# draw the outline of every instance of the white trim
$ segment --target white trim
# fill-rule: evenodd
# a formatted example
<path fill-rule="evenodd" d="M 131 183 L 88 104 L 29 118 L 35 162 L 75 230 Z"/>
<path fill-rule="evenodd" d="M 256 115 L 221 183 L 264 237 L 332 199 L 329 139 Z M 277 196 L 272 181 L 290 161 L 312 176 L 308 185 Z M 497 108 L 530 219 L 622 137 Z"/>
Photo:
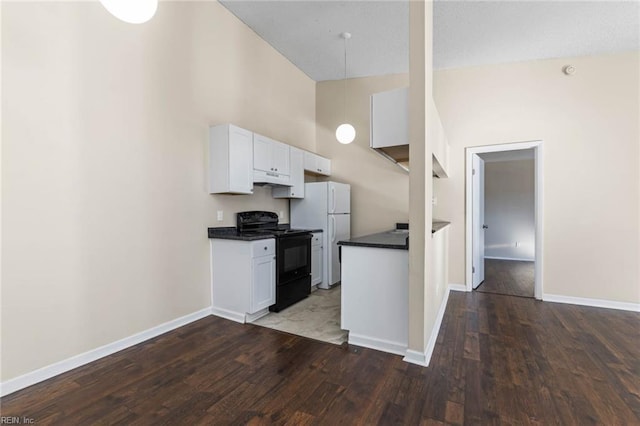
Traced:
<path fill-rule="evenodd" d="M 269 312 L 270 312 L 268 308 L 263 308 L 265 309 L 260 310 L 255 313 L 251 314 L 246 314 L 245 319 L 246 323 L 252 323 L 257 320 L 269 314 Z"/>
<path fill-rule="evenodd" d="M 423 366 L 428 367 L 436 344 L 443 318 L 445 313 L 448 300 L 451 289 L 451 283 L 446 291 L 439 308 L 434 325 L 431 331 L 430 337 L 424 353 L 412 350 L 407 350 L 403 359 L 404 361 Z"/>
<path fill-rule="evenodd" d="M 211 307 L 211 314 L 213 315 L 239 323 L 246 323 L 244 314 L 222 308 L 216 307 Z"/>
<path fill-rule="evenodd" d="M 408 349 L 403 360 L 403 361 L 425 367 L 428 367 L 428 362 L 427 362 L 425 353 Z"/>
<path fill-rule="evenodd" d="M 543 191 L 544 187 L 543 162 L 543 140 L 532 141 L 483 146 L 466 148 L 466 155 L 465 204 L 465 282 L 467 291 L 472 291 L 472 206 L 472 155 L 483 153 L 529 149 L 534 148 L 535 164 L 535 269 L 534 295 L 536 299 L 542 299 L 543 289 L 543 230 Z"/>
<path fill-rule="evenodd" d="M 459 284 L 449 283 L 448 287 L 449 291 L 456 291 L 463 292 L 467 292 L 467 288 L 465 284 Z"/>
<path fill-rule="evenodd" d="M 349 331 L 348 342 L 351 346 L 351 344 L 394 354 L 401 355 L 405 355 L 407 348 L 406 344 L 381 339 L 355 334 Z"/>
<path fill-rule="evenodd" d="M 486 256 L 485 254 L 485 259 L 503 260 L 512 261 L 518 261 L 535 262 L 535 259 L 517 258 L 508 257 L 492 256 Z"/>
<path fill-rule="evenodd" d="M 425 359 L 428 366 L 432 356 L 440 329 L 443 318 L 445 313 L 450 291 L 448 287 L 440 305 L 434 325 L 431 331 L 431 333 L 425 352 Z"/>
<path fill-rule="evenodd" d="M 71 370 L 145 341 L 205 317 L 211 314 L 211 308 L 206 308 L 201 310 L 167 322 L 130 336 L 83 353 L 55 363 L 6 381 L 0 384 L 0 396 L 4 396 Z"/>
<path fill-rule="evenodd" d="M 640 303 L 634 303 L 614 301 L 610 300 L 585 298 L 568 296 L 549 294 L 543 294 L 542 300 L 546 302 L 551 302 L 586 306 L 604 308 L 638 312 L 640 312 Z"/>

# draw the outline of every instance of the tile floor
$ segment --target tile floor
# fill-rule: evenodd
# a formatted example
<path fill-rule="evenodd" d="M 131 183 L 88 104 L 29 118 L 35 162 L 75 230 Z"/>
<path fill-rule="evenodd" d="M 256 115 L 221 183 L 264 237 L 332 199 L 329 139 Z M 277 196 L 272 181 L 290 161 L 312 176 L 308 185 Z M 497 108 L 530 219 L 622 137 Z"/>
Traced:
<path fill-rule="evenodd" d="M 347 331 L 340 329 L 341 286 L 339 285 L 329 290 L 320 289 L 314 292 L 310 296 L 294 305 L 278 313 L 271 312 L 266 316 L 256 320 L 253 324 L 310 338 L 339 345 L 347 341 Z"/>

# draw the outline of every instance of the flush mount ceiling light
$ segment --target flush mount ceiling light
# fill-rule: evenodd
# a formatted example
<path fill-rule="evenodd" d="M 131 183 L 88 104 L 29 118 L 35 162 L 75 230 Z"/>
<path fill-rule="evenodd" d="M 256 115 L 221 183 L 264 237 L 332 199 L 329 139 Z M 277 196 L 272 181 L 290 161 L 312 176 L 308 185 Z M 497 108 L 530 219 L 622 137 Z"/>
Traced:
<path fill-rule="evenodd" d="M 347 144 L 351 143 L 355 139 L 356 133 L 355 128 L 350 124 L 346 122 L 346 100 L 347 92 L 346 94 L 347 74 L 347 40 L 351 38 L 351 34 L 349 32 L 345 32 L 340 35 L 344 40 L 344 109 L 344 114 L 345 122 L 337 127 L 336 132 L 336 138 L 339 142 L 343 144 Z"/>
<path fill-rule="evenodd" d="M 119 19 L 127 23 L 138 24 L 146 22 L 152 18 L 156 12 L 158 5 L 158 0 L 100 0 L 101 4 L 113 15 Z"/>

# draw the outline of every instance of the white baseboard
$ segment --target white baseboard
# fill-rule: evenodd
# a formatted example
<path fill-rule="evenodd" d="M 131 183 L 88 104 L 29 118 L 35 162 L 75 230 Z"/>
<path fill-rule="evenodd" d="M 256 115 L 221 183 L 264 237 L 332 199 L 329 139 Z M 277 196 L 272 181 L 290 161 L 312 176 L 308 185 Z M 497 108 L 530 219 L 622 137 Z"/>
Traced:
<path fill-rule="evenodd" d="M 513 261 L 519 261 L 534 262 L 535 260 L 536 259 L 518 258 L 509 257 L 489 256 L 484 256 L 484 259 L 502 260 Z"/>
<path fill-rule="evenodd" d="M 427 346 L 425 353 L 425 358 L 427 365 L 429 364 L 439 333 L 442 321 L 445 313 L 449 295 L 450 293 L 449 289 L 447 289 L 442 301 L 433 327 L 431 333 Z"/>
<path fill-rule="evenodd" d="M 412 350 L 407 350 L 404 359 L 402 360 L 415 364 L 427 367 L 430 362 L 440 329 L 443 318 L 445 313 L 449 295 L 451 290 L 451 284 L 447 289 L 440 305 L 435 321 L 434 325 L 431 331 L 429 340 L 424 353 Z M 466 291 L 466 288 L 462 291 Z"/>
<path fill-rule="evenodd" d="M 269 314 L 270 312 L 268 308 L 265 308 L 253 314 L 246 314 L 245 319 L 247 323 L 252 323 L 265 316 Z"/>
<path fill-rule="evenodd" d="M 403 361 L 425 367 L 429 366 L 427 361 L 425 353 L 417 351 L 411 350 L 407 350 Z"/>
<path fill-rule="evenodd" d="M 0 384 L 0 396 L 4 396 L 53 377 L 112 354 L 140 343 L 200 319 L 212 314 L 209 307 L 187 315 L 167 322 L 125 338 L 72 357 L 41 368 L 1 383 Z"/>
<path fill-rule="evenodd" d="M 467 288 L 465 284 L 458 284 L 450 283 L 448 287 L 450 291 L 456 291 L 463 292 L 467 292 Z"/>
<path fill-rule="evenodd" d="M 245 323 L 245 316 L 244 314 L 218 307 L 211 307 L 211 314 L 216 316 L 236 322 L 241 323 Z"/>
<path fill-rule="evenodd" d="M 394 354 L 401 355 L 405 355 L 407 348 L 406 344 L 380 339 L 370 337 L 356 334 L 349 332 L 348 339 L 348 343 L 351 344 Z"/>
<path fill-rule="evenodd" d="M 600 299 L 593 299 L 559 295 L 549 294 L 543 294 L 542 300 L 546 302 L 551 302 L 586 306 L 604 308 L 638 312 L 640 312 L 640 303 L 635 303 L 623 302 Z"/>

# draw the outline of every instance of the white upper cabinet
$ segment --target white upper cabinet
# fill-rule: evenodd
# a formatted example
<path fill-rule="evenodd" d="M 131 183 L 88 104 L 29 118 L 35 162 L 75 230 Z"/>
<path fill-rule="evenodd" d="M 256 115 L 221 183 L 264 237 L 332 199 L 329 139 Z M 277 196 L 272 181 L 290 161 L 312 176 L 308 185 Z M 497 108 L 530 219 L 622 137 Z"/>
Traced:
<path fill-rule="evenodd" d="M 290 147 L 290 187 L 273 187 L 272 192 L 272 196 L 275 198 L 304 198 L 304 152 L 298 148 Z"/>
<path fill-rule="evenodd" d="M 432 98 L 429 98 L 430 105 L 428 116 L 429 135 L 432 141 L 433 165 L 433 173 L 437 176 L 443 178 L 448 177 L 449 171 L 449 144 L 436 106 Z"/>
<path fill-rule="evenodd" d="M 408 87 L 402 88 L 374 94 L 371 97 L 371 129 L 370 146 L 373 148 L 381 148 L 405 145 L 409 145 L 408 114 Z"/>
<path fill-rule="evenodd" d="M 254 133 L 253 136 L 253 169 L 254 167 L 253 181 L 257 183 L 273 183 L 283 185 L 290 185 L 290 162 L 289 155 L 290 146 L 264 136 Z"/>
<path fill-rule="evenodd" d="M 313 153 L 305 151 L 304 154 L 304 170 L 313 173 L 328 176 L 330 176 L 331 172 L 331 160 L 325 158 Z"/>
<path fill-rule="evenodd" d="M 253 194 L 253 133 L 249 131 L 230 124 L 224 124 L 216 126 L 211 126 L 209 132 L 209 193 Z"/>

